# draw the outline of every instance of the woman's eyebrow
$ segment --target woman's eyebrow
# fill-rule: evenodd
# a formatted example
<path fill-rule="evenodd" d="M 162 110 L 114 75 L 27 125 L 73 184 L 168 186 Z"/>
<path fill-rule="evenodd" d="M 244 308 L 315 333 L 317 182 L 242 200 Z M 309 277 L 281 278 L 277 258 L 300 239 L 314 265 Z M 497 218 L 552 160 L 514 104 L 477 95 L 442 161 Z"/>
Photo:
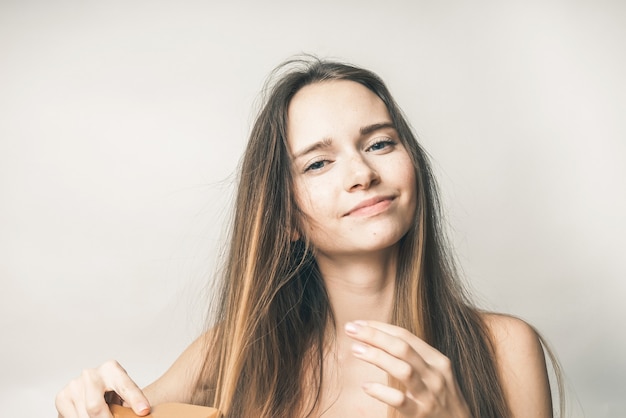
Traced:
<path fill-rule="evenodd" d="M 294 160 L 299 158 L 311 152 L 331 147 L 332 143 L 332 138 L 325 138 L 320 141 L 314 143 L 295 153 L 293 157 Z"/>
<path fill-rule="evenodd" d="M 320 141 L 314 143 L 295 153 L 294 152 L 293 158 L 294 160 L 299 158 L 311 152 L 331 147 L 332 143 L 332 138 L 325 138 Z M 361 136 L 365 136 L 379 130 L 384 129 L 388 129 L 390 128 L 395 130 L 394 124 L 390 122 L 381 122 L 373 124 L 364 126 L 359 129 L 359 133 Z"/>
<path fill-rule="evenodd" d="M 378 130 L 390 128 L 395 130 L 395 127 L 393 123 L 389 122 L 380 122 L 382 123 L 377 123 L 365 126 L 360 128 L 360 132 L 361 136 L 364 136 L 369 134 Z"/>

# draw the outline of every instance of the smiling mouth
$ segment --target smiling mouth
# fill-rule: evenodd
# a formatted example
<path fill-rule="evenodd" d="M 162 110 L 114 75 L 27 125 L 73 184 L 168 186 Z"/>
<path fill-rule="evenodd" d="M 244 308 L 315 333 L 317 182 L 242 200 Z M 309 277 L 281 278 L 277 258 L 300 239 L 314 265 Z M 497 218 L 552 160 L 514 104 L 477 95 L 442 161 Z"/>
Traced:
<path fill-rule="evenodd" d="M 361 203 L 352 209 L 347 213 L 343 216 L 363 217 L 375 215 L 385 211 L 391 204 L 394 199 L 393 197 L 381 197 L 377 198 L 369 199 Z"/>

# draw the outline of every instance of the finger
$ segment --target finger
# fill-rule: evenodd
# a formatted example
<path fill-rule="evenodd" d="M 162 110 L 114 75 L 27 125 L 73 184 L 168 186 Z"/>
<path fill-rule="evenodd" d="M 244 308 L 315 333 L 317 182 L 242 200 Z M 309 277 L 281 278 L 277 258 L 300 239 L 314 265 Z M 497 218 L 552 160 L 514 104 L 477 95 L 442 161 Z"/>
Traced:
<path fill-rule="evenodd" d="M 449 358 L 423 340 L 403 328 L 385 323 L 376 321 L 354 321 L 360 324 L 366 324 L 366 325 L 402 339 L 410 344 L 425 363 L 425 368 L 421 370 L 422 380 L 426 383 L 428 387 L 438 390 L 443 386 L 455 387 L 456 381 L 454 376 L 452 364 Z"/>
<path fill-rule="evenodd" d="M 410 340 L 421 340 L 407 331 L 397 327 L 398 330 L 392 329 L 397 334 L 403 333 L 401 336 L 392 334 L 361 321 L 356 321 L 345 325 L 346 333 L 354 339 L 364 343 L 369 346 L 375 347 L 391 355 L 408 363 L 415 368 L 418 373 L 423 373 L 427 372 L 428 365 L 416 349 L 415 346 Z"/>
<path fill-rule="evenodd" d="M 81 378 L 84 384 L 83 394 L 77 398 L 75 402 L 81 418 L 83 417 L 83 411 L 85 417 L 94 418 L 113 418 L 104 395 L 106 391 L 106 385 L 99 373 L 96 369 L 87 369 L 82 372 Z"/>
<path fill-rule="evenodd" d="M 71 399 L 66 396 L 66 393 L 64 389 L 56 398 L 55 401 L 55 406 L 57 410 L 58 414 L 58 418 L 77 418 L 76 409 Z"/>
<path fill-rule="evenodd" d="M 353 322 L 358 325 L 371 327 L 388 334 L 399 338 L 407 342 L 429 363 L 431 359 L 443 356 L 443 354 L 420 338 L 413 334 L 409 331 L 401 327 L 382 322 L 370 320 L 366 321 L 359 320 Z"/>
<path fill-rule="evenodd" d="M 418 407 L 415 401 L 409 398 L 406 394 L 399 390 L 379 383 L 367 383 L 362 386 L 365 393 L 374 398 L 394 408 L 404 415 L 414 416 L 418 411 Z"/>
<path fill-rule="evenodd" d="M 132 379 L 128 375 L 121 365 L 115 361 L 111 361 L 103 364 L 99 369 L 100 373 L 106 381 L 105 391 L 111 390 L 118 394 L 124 404 L 130 406 L 137 415 L 142 416 L 149 414 L 150 410 L 149 402 L 142 391 Z"/>
<path fill-rule="evenodd" d="M 79 418 L 93 418 L 94 416 L 90 414 L 84 401 L 84 397 L 79 397 L 75 399 L 74 404 L 76 412 L 76 417 Z"/>
<path fill-rule="evenodd" d="M 418 337 L 401 328 L 392 326 L 385 327 L 385 331 L 379 329 L 360 322 L 346 325 L 346 331 L 354 338 L 367 344 L 356 344 L 353 348 L 355 356 L 378 367 L 402 383 L 413 397 L 421 398 L 428 393 L 434 396 L 439 396 L 454 380 L 451 367 L 439 369 L 428 364 L 414 348 L 417 343 L 411 344 L 405 340 L 415 340 L 422 341 Z M 441 354 L 437 356 L 449 364 L 449 360 Z M 396 335 L 389 335 L 386 331 L 392 332 Z"/>
<path fill-rule="evenodd" d="M 354 343 L 352 347 L 353 354 L 357 358 L 367 362 L 381 369 L 403 384 L 409 392 L 415 395 L 419 394 L 427 389 L 421 375 L 411 363 L 403 359 L 394 356 L 374 346 L 367 346 L 361 343 Z"/>

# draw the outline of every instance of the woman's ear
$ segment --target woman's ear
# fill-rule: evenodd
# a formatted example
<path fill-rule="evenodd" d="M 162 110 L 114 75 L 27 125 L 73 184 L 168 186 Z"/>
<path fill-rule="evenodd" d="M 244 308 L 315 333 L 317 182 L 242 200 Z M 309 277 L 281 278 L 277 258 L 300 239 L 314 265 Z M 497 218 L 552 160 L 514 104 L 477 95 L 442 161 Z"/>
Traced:
<path fill-rule="evenodd" d="M 295 242 L 299 240 L 301 237 L 301 236 L 300 232 L 296 229 L 294 228 L 291 233 L 291 242 Z"/>

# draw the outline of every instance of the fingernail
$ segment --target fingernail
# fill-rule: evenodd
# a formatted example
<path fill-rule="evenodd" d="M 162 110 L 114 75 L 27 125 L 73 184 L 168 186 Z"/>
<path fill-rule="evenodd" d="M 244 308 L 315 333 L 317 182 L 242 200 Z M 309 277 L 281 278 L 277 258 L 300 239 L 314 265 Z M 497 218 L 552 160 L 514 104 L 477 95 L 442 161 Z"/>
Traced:
<path fill-rule="evenodd" d="M 140 413 L 149 411 L 150 409 L 149 405 L 145 403 L 139 403 L 136 408 L 137 412 L 139 412 Z"/>
<path fill-rule="evenodd" d="M 355 334 L 358 332 L 359 328 L 359 326 L 355 323 L 351 322 L 347 322 L 349 323 L 346 323 L 345 328 L 346 332 L 350 334 Z"/>
<path fill-rule="evenodd" d="M 365 353 L 367 349 L 364 345 L 357 343 L 353 343 L 352 348 L 353 352 L 357 354 L 363 354 Z"/>

